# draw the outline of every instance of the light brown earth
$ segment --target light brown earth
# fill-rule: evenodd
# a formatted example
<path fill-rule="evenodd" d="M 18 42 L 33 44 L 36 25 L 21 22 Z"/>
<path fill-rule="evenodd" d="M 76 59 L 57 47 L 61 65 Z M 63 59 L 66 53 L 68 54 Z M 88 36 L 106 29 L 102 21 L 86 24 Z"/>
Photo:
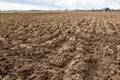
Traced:
<path fill-rule="evenodd" d="M 0 16 L 0 78 L 5 78 L 3 77 L 8 76 L 9 80 L 15 80 L 18 78 L 22 78 L 22 80 L 120 80 L 120 12 L 63 12 L 59 13 L 1 13 Z"/>

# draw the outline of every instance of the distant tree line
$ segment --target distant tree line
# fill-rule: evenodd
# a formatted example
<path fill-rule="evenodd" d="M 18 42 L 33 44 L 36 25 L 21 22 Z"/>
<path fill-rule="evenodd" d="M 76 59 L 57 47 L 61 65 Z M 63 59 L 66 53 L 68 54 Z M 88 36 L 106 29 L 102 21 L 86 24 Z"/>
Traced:
<path fill-rule="evenodd" d="M 107 7 L 106 8 L 100 9 L 94 9 L 94 8 L 90 10 L 81 10 L 77 9 L 72 11 L 77 11 L 75 12 L 79 11 L 120 11 L 120 9 L 116 9 L 116 10 L 115 9 L 111 9 Z M 71 11 L 67 9 L 67 10 L 64 11 Z"/>
<path fill-rule="evenodd" d="M 0 12 L 47 12 L 45 11 L 49 12 L 52 12 L 59 11 L 57 12 L 62 11 L 67 11 L 65 12 L 72 11 L 77 11 L 75 12 L 82 11 L 120 11 L 120 9 L 111 9 L 107 7 L 106 8 L 100 9 L 94 9 L 94 8 L 90 10 L 79 10 L 81 9 L 71 10 L 66 9 L 64 10 L 22 10 L 24 11 L 20 10 L 0 10 Z"/>

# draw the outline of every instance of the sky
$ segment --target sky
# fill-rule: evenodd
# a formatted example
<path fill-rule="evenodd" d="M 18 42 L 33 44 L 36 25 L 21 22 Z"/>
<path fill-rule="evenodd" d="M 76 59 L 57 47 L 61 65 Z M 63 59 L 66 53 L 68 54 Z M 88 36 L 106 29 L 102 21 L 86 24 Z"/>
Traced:
<path fill-rule="evenodd" d="M 69 9 L 67 10 L 80 9 L 94 9 L 92 8 L 97 9 L 101 9 L 107 7 L 114 9 L 120 9 L 120 0 L 0 0 L 0 10 L 62 10 Z"/>

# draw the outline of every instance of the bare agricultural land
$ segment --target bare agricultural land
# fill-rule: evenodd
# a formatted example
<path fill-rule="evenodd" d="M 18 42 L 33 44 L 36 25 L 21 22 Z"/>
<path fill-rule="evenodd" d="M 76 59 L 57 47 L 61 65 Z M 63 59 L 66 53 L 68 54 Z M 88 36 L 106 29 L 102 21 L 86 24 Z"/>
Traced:
<path fill-rule="evenodd" d="M 1 79 L 6 77 L 7 75 L 8 80 L 15 80 L 19 78 L 19 79 L 24 80 L 120 80 L 120 12 L 64 12 L 58 13 L 60 12 L 54 13 L 1 13 L 0 16 L 0 77 Z"/>

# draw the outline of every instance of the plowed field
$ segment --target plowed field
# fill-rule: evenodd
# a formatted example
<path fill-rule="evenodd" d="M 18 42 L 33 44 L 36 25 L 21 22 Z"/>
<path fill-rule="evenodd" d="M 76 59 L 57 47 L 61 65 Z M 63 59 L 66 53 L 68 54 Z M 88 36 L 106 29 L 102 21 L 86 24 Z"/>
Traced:
<path fill-rule="evenodd" d="M 6 78 L 7 75 L 8 80 L 15 80 L 19 78 L 21 80 L 120 80 L 120 12 L 63 12 L 59 13 L 58 12 L 54 13 L 1 13 L 0 16 L 0 77 L 1 79 Z"/>

